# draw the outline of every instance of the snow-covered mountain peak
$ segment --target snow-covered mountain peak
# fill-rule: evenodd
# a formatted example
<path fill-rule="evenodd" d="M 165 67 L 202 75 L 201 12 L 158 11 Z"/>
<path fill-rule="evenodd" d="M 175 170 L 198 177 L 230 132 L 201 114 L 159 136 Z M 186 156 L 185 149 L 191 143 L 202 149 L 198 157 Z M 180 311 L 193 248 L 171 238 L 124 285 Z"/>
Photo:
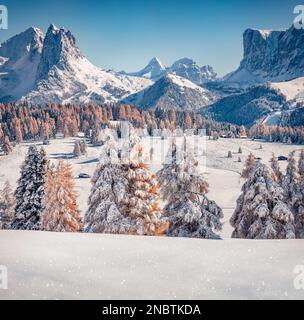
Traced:
<path fill-rule="evenodd" d="M 215 80 L 217 76 L 212 67 L 207 65 L 207 66 L 200 67 L 194 60 L 187 58 L 183 58 L 173 63 L 173 65 L 168 70 L 168 72 L 173 73 L 179 76 L 187 79 L 193 82 L 198 85 L 201 85 L 207 82 Z"/>
<path fill-rule="evenodd" d="M 166 68 L 161 62 L 158 58 L 155 57 L 151 59 L 147 66 L 143 69 L 137 72 L 129 73 L 130 76 L 134 76 L 139 77 L 150 79 L 154 81 L 156 81 L 160 79 L 166 72 Z"/>
<path fill-rule="evenodd" d="M 23 95 L 34 88 L 37 69 L 40 59 L 43 46 L 43 42 L 44 36 L 42 30 L 32 27 L 9 39 L 0 46 L 0 101 L 4 102 L 17 100 Z"/>
<path fill-rule="evenodd" d="M 0 45 L 0 56 L 8 59 L 10 64 L 14 63 L 25 55 L 30 53 L 35 54 L 36 52 L 41 53 L 43 45 L 43 41 L 44 37 L 43 32 L 37 28 L 32 27 L 19 34 L 11 38 L 5 42 Z"/>
<path fill-rule="evenodd" d="M 48 29 L 47 33 L 44 40 L 42 54 L 36 74 L 35 88 L 23 96 L 19 101 L 39 104 L 50 103 L 85 103 L 94 102 L 99 103 L 112 102 L 116 102 L 129 95 L 144 89 L 153 83 L 149 80 L 125 75 L 100 69 L 86 59 L 77 46 L 75 38 L 70 31 L 64 28 L 57 28 L 53 23 Z"/>
<path fill-rule="evenodd" d="M 185 57 L 185 58 L 180 59 L 176 61 L 173 65 L 173 66 L 175 65 L 179 65 L 183 64 L 186 65 L 190 65 L 195 64 L 194 60 Z"/>
<path fill-rule="evenodd" d="M 165 67 L 162 63 L 157 57 L 153 57 L 149 63 L 148 65 L 162 69 L 165 69 Z"/>
<path fill-rule="evenodd" d="M 76 60 L 84 58 L 79 49 L 76 45 L 76 40 L 70 31 L 63 28 L 58 28 L 53 24 L 51 24 L 47 32 L 44 42 L 42 54 L 40 63 L 38 67 L 37 81 L 47 78 L 49 73 L 52 69 L 54 67 L 61 69 L 69 68 L 69 64 L 71 60 Z"/>

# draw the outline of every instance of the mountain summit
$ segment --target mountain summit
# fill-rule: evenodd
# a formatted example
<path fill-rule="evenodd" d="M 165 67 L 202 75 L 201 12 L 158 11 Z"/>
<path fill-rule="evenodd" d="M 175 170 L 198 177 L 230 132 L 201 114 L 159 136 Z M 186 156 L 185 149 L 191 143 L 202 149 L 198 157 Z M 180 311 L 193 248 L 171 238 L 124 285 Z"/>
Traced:
<path fill-rule="evenodd" d="M 161 62 L 158 58 L 155 57 L 151 59 L 151 60 L 145 68 L 137 72 L 129 73 L 130 76 L 133 76 L 147 78 L 152 80 L 155 81 L 159 80 L 166 72 L 166 68 Z"/>
<path fill-rule="evenodd" d="M 175 62 L 168 70 L 168 72 L 175 74 L 179 76 L 187 79 L 193 82 L 198 85 L 201 85 L 207 82 L 213 81 L 217 78 L 217 74 L 214 71 L 212 67 L 208 65 L 206 66 L 200 67 L 196 62 L 191 59 L 187 58 L 183 58 Z"/>
<path fill-rule="evenodd" d="M 96 67 L 87 60 L 76 45 L 76 40 L 70 31 L 63 28 L 58 28 L 53 24 L 49 27 L 45 38 L 39 29 L 31 28 L 2 44 L 0 48 L 0 102 L 17 101 L 39 104 L 52 103 L 70 103 L 93 102 L 99 103 L 116 102 L 129 95 L 142 90 L 153 83 L 149 80 L 133 77 L 103 70 Z"/>

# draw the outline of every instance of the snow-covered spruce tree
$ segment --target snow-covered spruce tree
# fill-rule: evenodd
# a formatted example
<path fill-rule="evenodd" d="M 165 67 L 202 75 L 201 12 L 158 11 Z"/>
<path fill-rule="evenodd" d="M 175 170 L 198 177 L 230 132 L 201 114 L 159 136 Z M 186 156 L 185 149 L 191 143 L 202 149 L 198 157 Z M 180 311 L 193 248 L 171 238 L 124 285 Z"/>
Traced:
<path fill-rule="evenodd" d="M 119 152 L 117 142 L 110 138 L 105 142 L 101 148 L 100 160 L 98 164 L 92 179 L 92 187 L 88 202 L 89 207 L 84 218 L 85 228 L 85 232 L 100 233 L 120 233 L 120 226 L 124 218 L 121 211 L 121 200 L 126 196 L 127 180 L 125 177 L 125 171 L 121 162 L 119 161 L 118 156 Z"/>
<path fill-rule="evenodd" d="M 273 177 L 275 181 L 281 185 L 283 180 L 283 175 L 278 161 L 274 154 L 274 152 L 270 161 L 271 165 L 271 168 L 273 172 Z"/>
<path fill-rule="evenodd" d="M 169 226 L 169 222 L 164 218 L 158 204 L 159 196 L 159 186 L 155 176 L 150 173 L 148 166 L 144 161 L 144 152 L 142 146 L 139 144 L 133 147 L 130 153 L 130 159 L 129 163 L 125 165 L 127 169 L 126 176 L 128 182 L 127 187 L 127 197 L 124 197 L 122 201 L 123 206 L 122 209 L 123 214 L 127 222 L 127 228 L 123 233 L 138 235 L 161 235 L 165 233 Z"/>
<path fill-rule="evenodd" d="M 298 180 L 298 185 L 300 194 L 300 198 L 298 202 L 297 210 L 295 214 L 296 234 L 297 238 L 304 239 L 304 150 L 302 150 L 300 154 L 300 158 L 298 164 L 298 175 L 299 173 Z"/>
<path fill-rule="evenodd" d="M 288 163 L 285 176 L 283 178 L 282 186 L 283 186 L 285 194 L 285 201 L 295 216 L 296 217 L 298 211 L 302 201 L 302 197 L 300 188 L 299 183 L 299 178 L 297 164 L 295 157 L 295 152 L 291 152 L 289 156 Z"/>
<path fill-rule="evenodd" d="M 301 150 L 300 155 L 299 161 L 298 164 L 298 170 L 299 176 L 301 180 L 304 180 L 304 150 Z"/>
<path fill-rule="evenodd" d="M 243 186 L 241 195 L 237 201 L 237 206 L 230 222 L 234 230 L 232 236 L 233 238 L 254 239 L 290 239 L 295 238 L 294 216 L 288 207 L 284 202 L 284 191 L 272 178 L 271 174 L 266 166 L 259 162 Z"/>
<path fill-rule="evenodd" d="M 151 175 L 146 167 L 141 163 L 137 163 L 133 160 L 121 158 L 122 153 L 115 140 L 110 138 L 102 147 L 102 151 L 99 163 L 93 177 L 91 194 L 89 198 L 89 208 L 85 216 L 85 231 L 89 232 L 138 235 L 158 235 L 162 233 L 167 226 L 167 222 L 161 218 L 157 203 L 157 185 L 155 179 Z"/>
<path fill-rule="evenodd" d="M 87 155 L 87 144 L 85 140 L 82 140 L 80 143 L 80 150 L 82 155 Z"/>
<path fill-rule="evenodd" d="M 81 218 L 79 214 L 76 201 L 77 199 L 71 165 L 60 160 L 56 169 L 52 168 L 48 169 L 45 192 L 45 207 L 42 216 L 42 230 L 57 232 L 79 232 L 81 229 Z"/>
<path fill-rule="evenodd" d="M 75 141 L 73 153 L 74 157 L 78 158 L 79 157 L 82 155 L 81 148 L 79 141 Z"/>
<path fill-rule="evenodd" d="M 250 175 L 254 169 L 256 165 L 256 161 L 255 156 L 251 153 L 250 153 L 246 161 L 246 163 L 241 176 L 243 177 L 241 178 L 247 179 Z"/>
<path fill-rule="evenodd" d="M 13 150 L 13 147 L 8 136 L 6 136 L 3 141 L 3 143 L 1 147 L 2 151 L 5 155 L 9 155 Z"/>
<path fill-rule="evenodd" d="M 36 146 L 31 146 L 28 151 L 26 158 L 21 168 L 21 176 L 18 182 L 17 189 L 15 193 L 16 199 L 15 215 L 12 224 L 12 229 L 27 230 L 39 230 L 41 226 L 41 216 L 43 209 L 43 200 L 45 191 L 45 187 L 47 164 L 47 159 L 46 154 L 43 148 L 39 151 Z"/>
<path fill-rule="evenodd" d="M 1 190 L 0 195 L 0 229 L 4 229 L 6 230 L 11 228 L 11 224 L 14 216 L 15 202 L 15 197 L 12 189 L 9 182 L 7 181 L 6 181 L 3 189 Z"/>
<path fill-rule="evenodd" d="M 169 219 L 170 225 L 167 235 L 174 237 L 187 237 L 211 239 L 221 239 L 217 233 L 222 229 L 222 224 L 220 220 L 223 216 L 222 209 L 213 201 L 209 200 L 206 196 L 208 189 L 208 184 L 198 170 L 198 163 L 195 158 L 194 153 L 189 150 L 185 150 L 184 146 L 179 150 L 174 143 L 171 151 L 169 150 L 166 162 L 161 170 L 157 174 L 161 189 L 162 198 L 166 203 L 164 210 L 164 215 Z"/>

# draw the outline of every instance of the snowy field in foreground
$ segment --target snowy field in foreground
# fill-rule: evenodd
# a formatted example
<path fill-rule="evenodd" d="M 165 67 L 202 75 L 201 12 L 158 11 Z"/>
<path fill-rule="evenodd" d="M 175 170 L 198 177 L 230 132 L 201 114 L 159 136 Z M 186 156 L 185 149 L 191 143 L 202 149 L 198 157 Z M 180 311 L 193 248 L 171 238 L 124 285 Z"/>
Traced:
<path fill-rule="evenodd" d="M 116 236 L 110 235 L 74 234 L 0 231 L 0 264 L 8 266 L 8 290 L 0 290 L 0 299 L 201 299 L 304 299 L 304 290 L 296 290 L 293 283 L 295 278 L 294 269 L 296 265 L 304 265 L 303 241 L 252 241 L 232 240 L 216 241 L 185 239 Z"/>

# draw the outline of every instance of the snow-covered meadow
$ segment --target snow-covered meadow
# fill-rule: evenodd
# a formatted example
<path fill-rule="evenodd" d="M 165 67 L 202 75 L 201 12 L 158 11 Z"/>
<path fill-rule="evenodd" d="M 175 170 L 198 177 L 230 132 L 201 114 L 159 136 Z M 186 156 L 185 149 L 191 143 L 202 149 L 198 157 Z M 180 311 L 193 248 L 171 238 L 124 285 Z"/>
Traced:
<path fill-rule="evenodd" d="M 292 145 L 287 145 L 257 141 L 234 139 L 221 139 L 217 141 L 209 140 L 204 137 L 199 137 L 197 141 L 201 150 L 206 150 L 206 159 L 201 162 L 201 169 L 210 185 L 210 189 L 209 198 L 216 201 L 223 209 L 225 217 L 224 220 L 225 224 L 221 236 L 225 238 L 230 238 L 231 234 L 231 229 L 228 222 L 233 211 L 243 183 L 240 175 L 247 157 L 251 151 L 257 157 L 261 158 L 264 163 L 268 165 L 272 154 L 288 156 L 289 153 L 294 150 L 301 150 L 302 146 Z M 50 160 L 55 164 L 60 160 L 67 161 L 72 164 L 74 172 L 77 192 L 79 196 L 78 203 L 82 217 L 87 209 L 87 201 L 90 191 L 91 186 L 90 179 L 78 179 L 79 174 L 84 173 L 92 176 L 99 158 L 100 152 L 100 147 L 93 147 L 89 146 L 87 150 L 87 156 L 82 156 L 78 158 L 73 158 L 73 150 L 75 141 L 79 138 L 62 139 L 52 140 L 50 144 L 44 147 Z M 8 179 L 14 188 L 20 174 L 20 167 L 31 143 L 23 143 L 15 148 L 12 154 L 8 156 L 0 157 L 0 189 Z M 143 143 L 148 153 L 152 145 L 154 149 L 154 160 L 151 166 L 151 171 L 156 172 L 161 168 L 161 164 L 164 160 L 169 146 L 169 140 L 144 138 Z M 228 151 L 232 151 L 233 155 L 233 159 L 227 159 Z M 282 161 L 281 165 L 283 170 L 287 163 Z M 240 146 L 242 149 L 243 154 L 237 154 Z M 182 137 L 176 141 L 182 143 Z M 243 162 L 237 161 L 240 156 Z M 37 144 L 42 147 L 42 142 Z M 79 139 L 83 139 L 81 135 Z M 261 144 L 263 148 L 260 149 Z"/>
<path fill-rule="evenodd" d="M 293 283 L 295 277 L 294 268 L 298 265 L 304 265 L 303 240 L 257 241 L 230 240 L 232 229 L 229 224 L 243 181 L 240 176 L 245 160 L 251 151 L 267 165 L 272 154 L 288 156 L 292 150 L 300 150 L 302 146 L 274 144 L 257 141 L 233 139 L 207 140 L 200 136 L 199 144 L 206 145 L 206 167 L 201 167 L 210 186 L 209 198 L 216 201 L 224 210 L 224 227 L 221 235 L 224 241 L 209 241 L 205 240 L 115 236 L 98 234 L 94 235 L 82 234 L 56 234 L 44 232 L 30 232 L 0 231 L 0 265 L 8 266 L 9 278 L 9 290 L 0 291 L 0 298 L 34 298 L 97 298 L 143 298 L 218 299 L 304 298 L 304 291 L 295 289 Z M 78 175 L 83 172 L 92 176 L 97 163 L 100 151 L 99 147 L 89 147 L 87 156 L 73 158 L 74 138 L 53 140 L 50 145 L 44 147 L 51 161 L 56 162 L 63 159 L 70 162 L 73 167 L 77 191 L 79 195 L 78 202 L 82 217 L 87 209 L 87 201 L 90 190 L 90 179 L 79 179 Z M 0 158 L 0 189 L 8 179 L 15 188 L 19 175 L 19 168 L 31 143 L 25 143 L 16 147 L 11 155 Z M 155 150 L 155 157 L 164 158 L 168 145 L 168 140 L 144 138 L 144 145 L 148 151 L 152 143 Z M 161 168 L 161 161 L 157 161 L 150 167 L 154 173 Z M 233 159 L 227 159 L 228 151 L 233 152 Z M 240 146 L 243 153 L 238 153 Z M 281 162 L 282 168 L 287 164 Z M 240 156 L 242 162 L 237 161 Z"/>

